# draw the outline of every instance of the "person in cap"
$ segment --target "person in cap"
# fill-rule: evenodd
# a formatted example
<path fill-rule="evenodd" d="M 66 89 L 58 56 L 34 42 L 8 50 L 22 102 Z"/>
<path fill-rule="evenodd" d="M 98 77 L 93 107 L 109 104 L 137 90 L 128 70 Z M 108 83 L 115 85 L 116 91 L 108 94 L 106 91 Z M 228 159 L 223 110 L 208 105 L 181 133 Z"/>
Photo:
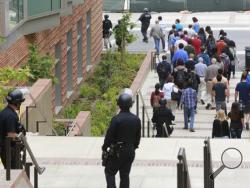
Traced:
<path fill-rule="evenodd" d="M 151 13 L 150 15 L 148 8 L 144 8 L 144 13 L 139 17 L 139 21 L 141 21 L 141 31 L 143 38 L 143 42 L 147 42 L 146 43 L 148 42 L 147 31 L 150 24 L 151 17 Z"/>
<path fill-rule="evenodd" d="M 1 159 L 2 163 L 5 169 L 6 167 L 6 157 L 5 138 L 7 137 L 11 137 L 12 139 L 16 139 L 18 134 L 22 131 L 25 135 L 25 130 L 22 124 L 20 123 L 18 115 L 16 111 L 19 111 L 22 103 L 25 99 L 23 93 L 18 89 L 14 89 L 13 91 L 9 92 L 6 98 L 8 104 L 7 105 L 0 113 L 0 139 Z M 12 152 L 11 159 L 11 166 L 12 170 L 17 168 L 15 164 L 15 155 L 12 154 L 16 151 L 14 151 L 14 148 L 12 143 L 11 152 Z"/>
<path fill-rule="evenodd" d="M 107 131 L 102 148 L 103 153 L 102 157 L 103 161 L 103 166 L 105 166 L 105 175 L 107 184 L 107 188 L 116 188 L 115 180 L 115 176 L 119 170 L 120 176 L 120 188 L 129 188 L 129 175 L 131 168 L 132 163 L 135 157 L 135 151 L 139 146 L 141 135 L 141 121 L 137 116 L 130 112 L 130 107 L 131 109 L 133 103 L 132 92 L 130 89 L 126 89 L 120 94 L 118 98 L 117 103 L 120 109 L 119 113 L 113 117 Z"/>

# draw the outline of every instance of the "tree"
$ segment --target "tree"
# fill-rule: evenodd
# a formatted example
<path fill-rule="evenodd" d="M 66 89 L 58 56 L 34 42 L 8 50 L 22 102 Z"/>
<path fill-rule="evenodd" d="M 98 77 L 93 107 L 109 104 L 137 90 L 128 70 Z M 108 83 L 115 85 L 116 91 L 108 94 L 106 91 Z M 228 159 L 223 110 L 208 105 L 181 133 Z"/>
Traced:
<path fill-rule="evenodd" d="M 45 78 L 52 79 L 52 83 L 56 83 L 56 78 L 52 70 L 53 70 L 55 65 L 55 61 L 53 59 L 50 55 L 46 55 L 42 56 L 38 53 L 38 49 L 37 45 L 33 44 L 32 44 L 30 45 L 29 46 L 29 56 L 28 61 L 26 67 L 28 67 L 29 68 L 31 73 L 33 76 L 34 77 L 30 77 L 29 81 L 33 83 L 39 79 L 40 78 Z"/>
<path fill-rule="evenodd" d="M 133 34 L 129 33 L 128 28 L 133 29 L 135 25 L 132 21 L 131 23 L 131 13 L 125 12 L 127 13 L 123 13 L 122 17 L 119 21 L 118 19 L 118 25 L 115 26 L 114 29 L 113 29 L 116 41 L 116 43 L 118 46 L 118 50 L 121 54 L 121 62 L 124 63 L 125 61 L 125 57 L 126 47 L 128 44 L 133 42 L 136 38 Z"/>
<path fill-rule="evenodd" d="M 2 67 L 4 68 L 0 68 L 0 111 L 4 106 L 4 100 L 6 96 L 10 89 L 11 89 L 20 82 L 26 82 L 32 75 L 30 74 L 30 70 L 27 68 L 21 69 L 23 68 L 16 69 L 9 67 Z"/>

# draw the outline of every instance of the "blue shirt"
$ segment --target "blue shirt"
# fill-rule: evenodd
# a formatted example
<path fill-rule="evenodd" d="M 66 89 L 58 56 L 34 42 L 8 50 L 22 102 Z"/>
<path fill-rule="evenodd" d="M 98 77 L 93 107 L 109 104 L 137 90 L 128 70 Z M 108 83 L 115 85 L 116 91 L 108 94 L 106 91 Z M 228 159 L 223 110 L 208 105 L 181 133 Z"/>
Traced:
<path fill-rule="evenodd" d="M 197 21 L 195 24 L 194 22 L 193 28 L 196 33 L 198 33 L 198 32 L 200 28 L 199 23 Z"/>
<path fill-rule="evenodd" d="M 188 55 L 186 51 L 182 49 L 180 49 L 176 51 L 172 59 L 172 62 L 174 65 L 179 58 L 183 59 L 183 60 L 185 63 L 188 59 Z"/>
<path fill-rule="evenodd" d="M 192 108 L 196 106 L 197 96 L 197 94 L 195 90 L 190 87 L 187 87 L 189 88 L 183 90 L 182 93 L 181 99 L 181 103 L 185 105 L 183 106 L 186 108 Z"/>
<path fill-rule="evenodd" d="M 235 91 L 239 92 L 239 100 L 244 102 L 244 103 L 249 101 L 250 99 L 250 84 L 248 82 L 244 81 L 241 82 L 236 85 Z"/>
<path fill-rule="evenodd" d="M 183 25 L 179 23 L 177 23 L 175 24 L 176 28 L 176 31 L 183 30 Z"/>

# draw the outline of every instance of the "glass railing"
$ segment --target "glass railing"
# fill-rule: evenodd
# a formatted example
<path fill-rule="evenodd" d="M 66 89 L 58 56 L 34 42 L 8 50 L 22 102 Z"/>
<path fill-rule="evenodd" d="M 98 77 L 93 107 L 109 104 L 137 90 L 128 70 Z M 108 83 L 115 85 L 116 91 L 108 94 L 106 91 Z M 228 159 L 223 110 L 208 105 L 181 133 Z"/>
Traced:
<path fill-rule="evenodd" d="M 58 10 L 61 8 L 61 0 L 29 0 L 27 1 L 28 9 L 28 16 L 38 16 L 36 15 L 47 13 Z"/>

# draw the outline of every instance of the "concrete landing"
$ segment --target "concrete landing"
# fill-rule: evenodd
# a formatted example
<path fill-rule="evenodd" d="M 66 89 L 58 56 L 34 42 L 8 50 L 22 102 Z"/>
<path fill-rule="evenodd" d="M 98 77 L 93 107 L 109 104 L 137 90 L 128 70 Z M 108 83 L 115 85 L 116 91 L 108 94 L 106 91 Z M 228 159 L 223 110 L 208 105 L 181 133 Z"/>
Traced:
<path fill-rule="evenodd" d="M 103 143 L 103 137 L 90 138 L 76 137 L 43 137 L 29 136 L 28 140 L 33 151 L 39 162 L 40 166 L 45 166 L 46 170 L 43 175 L 39 176 L 39 188 L 101 188 L 105 187 L 104 169 L 101 165 L 101 147 Z M 167 139 L 163 138 L 142 138 L 140 147 L 136 152 L 136 158 L 131 173 L 131 188 L 159 188 L 168 187 L 173 188 L 177 186 L 176 174 L 177 154 L 180 147 L 185 147 L 188 162 L 190 169 L 191 184 L 193 188 L 199 188 L 203 187 L 203 139 L 181 139 L 171 138 Z M 237 147 L 242 153 L 244 158 L 243 163 L 239 169 L 233 170 L 225 170 L 216 178 L 216 187 L 221 188 L 233 188 L 240 184 L 240 188 L 245 188 L 249 187 L 246 182 L 250 172 L 250 145 L 250 141 L 245 139 L 240 140 L 218 139 L 212 139 L 211 146 L 214 168 L 217 169 L 220 164 L 220 156 L 224 149 L 228 147 Z M 118 174 L 117 181 L 120 179 Z"/>

